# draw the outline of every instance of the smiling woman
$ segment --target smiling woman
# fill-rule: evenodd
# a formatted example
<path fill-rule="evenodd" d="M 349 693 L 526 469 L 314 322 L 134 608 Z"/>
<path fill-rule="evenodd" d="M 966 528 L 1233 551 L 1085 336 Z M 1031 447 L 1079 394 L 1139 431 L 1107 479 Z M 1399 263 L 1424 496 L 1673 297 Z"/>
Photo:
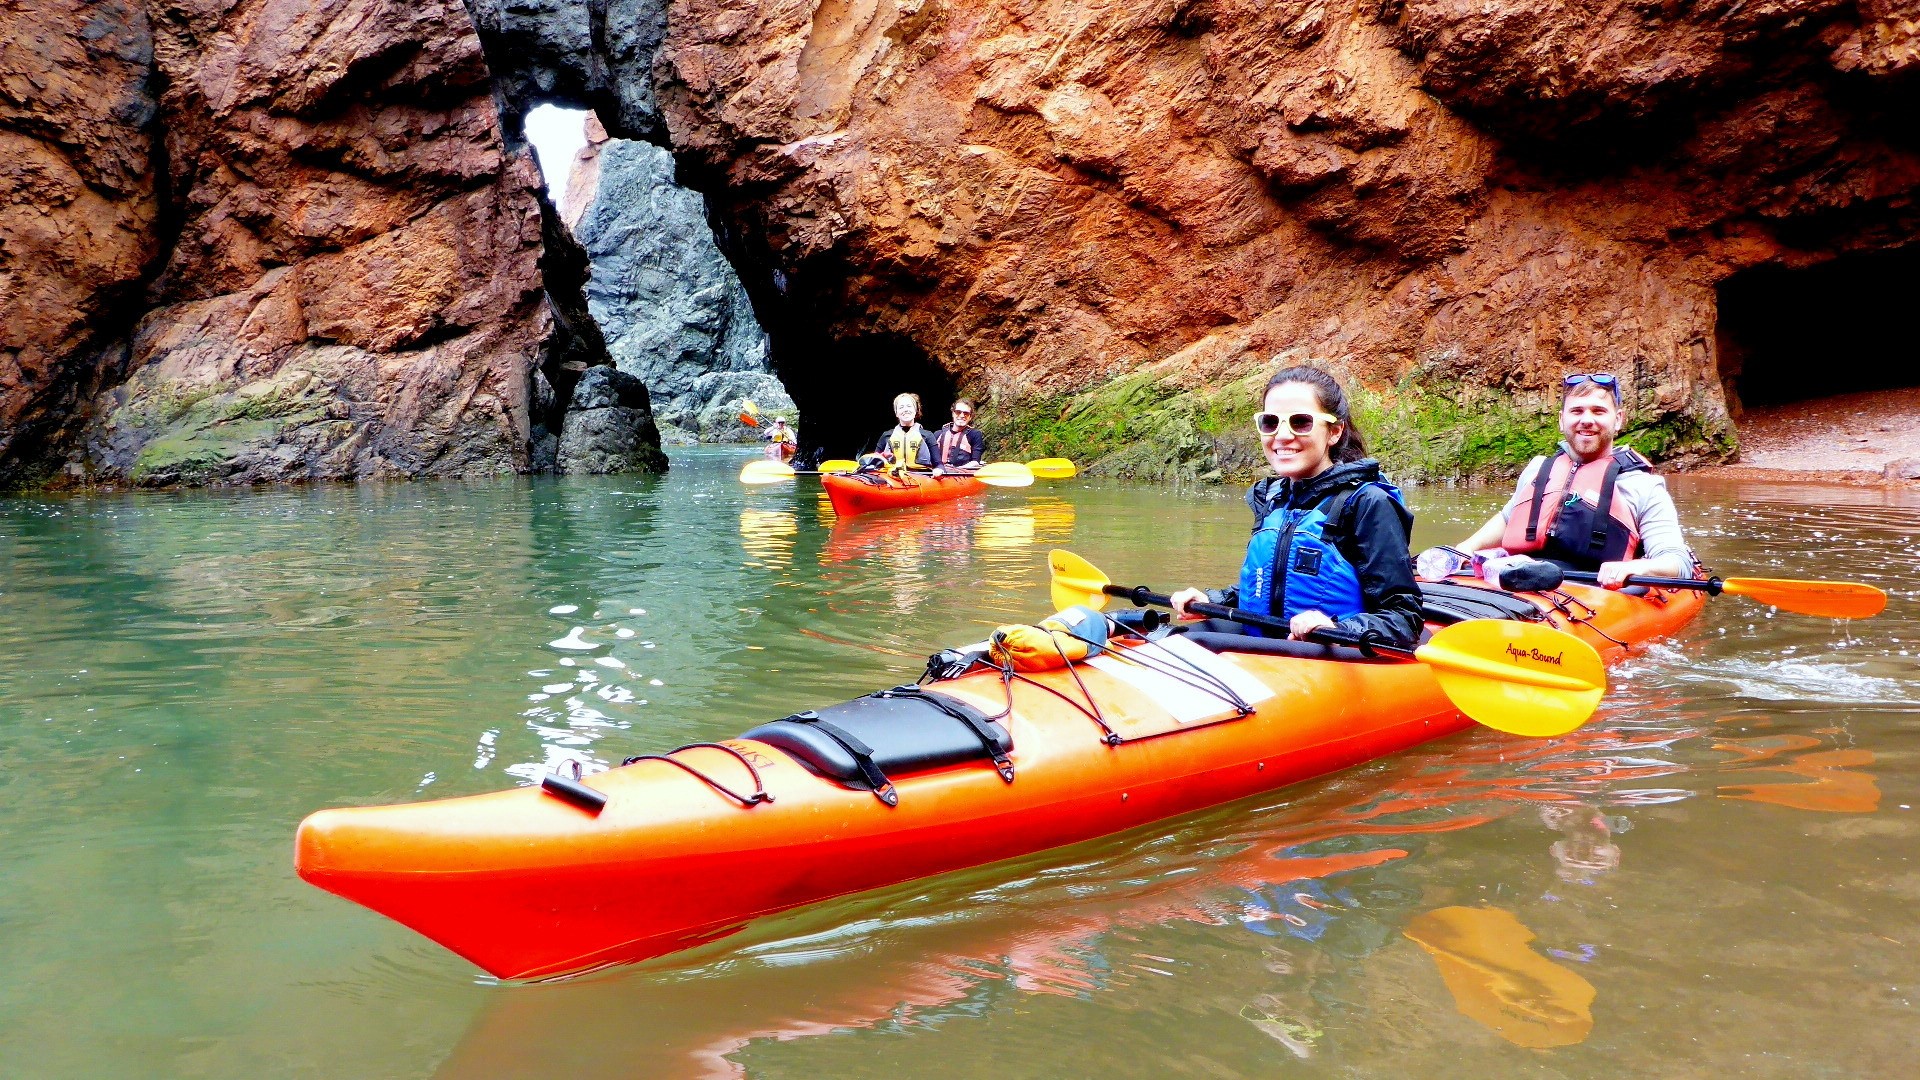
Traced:
<path fill-rule="evenodd" d="M 1184 617 L 1190 603 L 1208 601 L 1287 620 L 1295 640 L 1325 626 L 1394 646 L 1411 647 L 1421 630 L 1420 598 L 1406 554 L 1412 519 L 1397 489 L 1383 481 L 1378 462 L 1365 456 L 1364 441 L 1352 419 L 1347 396 L 1337 381 L 1319 369 L 1304 366 L 1282 369 L 1268 381 L 1254 423 L 1273 477 L 1258 482 L 1246 496 L 1256 522 L 1235 588 L 1208 593 L 1190 587 L 1172 595 L 1172 607 Z M 1220 631 L 1260 636 L 1259 628 L 1226 623 Z"/>

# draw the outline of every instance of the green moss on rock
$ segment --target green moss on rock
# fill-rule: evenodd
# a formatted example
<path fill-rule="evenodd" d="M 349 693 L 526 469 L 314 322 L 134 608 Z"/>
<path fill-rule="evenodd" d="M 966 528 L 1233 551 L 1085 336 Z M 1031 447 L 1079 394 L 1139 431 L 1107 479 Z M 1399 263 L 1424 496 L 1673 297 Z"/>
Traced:
<path fill-rule="evenodd" d="M 202 385 L 186 389 L 168 386 L 147 394 L 138 380 L 125 387 L 124 403 L 111 414 L 107 437 L 96 449 L 95 468 L 142 486 L 201 485 L 223 482 L 242 470 L 247 459 L 275 461 L 271 471 L 301 475 L 300 459 L 352 437 L 352 425 L 334 414 L 345 410 L 322 380 L 307 372 L 284 371 L 269 379 L 251 383 Z"/>
<path fill-rule="evenodd" d="M 1151 480 L 1216 482 L 1238 478 L 1257 467 L 1261 458 L 1248 419 L 1259 378 L 1253 375 L 1218 389 L 1199 391 L 1184 389 L 1146 375 L 1132 375 L 1088 393 L 1010 403 L 998 402 L 981 416 L 995 458 L 1068 456 L 1092 474 Z"/>
<path fill-rule="evenodd" d="M 1084 393 L 1016 401 L 997 400 L 981 416 L 995 459 L 1069 456 L 1091 474 L 1165 481 L 1241 482 L 1264 474 L 1264 461 L 1250 422 L 1256 395 L 1269 373 L 1263 370 L 1218 387 L 1192 390 L 1140 373 Z M 1395 480 L 1414 483 L 1478 478 L 1509 479 L 1533 456 L 1550 451 L 1558 441 L 1557 403 L 1475 385 L 1410 379 L 1384 390 L 1354 389 L 1352 411 L 1371 451 Z M 1727 458 L 1733 448 L 1732 437 L 1687 414 L 1668 413 L 1628 427 L 1622 439 L 1657 461 L 1683 457 Z"/>

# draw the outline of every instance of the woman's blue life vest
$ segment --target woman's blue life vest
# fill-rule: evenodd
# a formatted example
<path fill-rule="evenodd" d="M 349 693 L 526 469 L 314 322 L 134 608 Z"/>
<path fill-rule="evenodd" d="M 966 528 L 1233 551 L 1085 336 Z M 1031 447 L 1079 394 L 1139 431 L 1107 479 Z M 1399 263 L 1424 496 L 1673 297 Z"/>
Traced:
<path fill-rule="evenodd" d="M 1367 487 L 1379 487 L 1404 507 L 1403 496 L 1397 487 L 1383 481 L 1371 481 L 1338 491 L 1310 507 L 1292 508 L 1273 508 L 1253 532 L 1238 579 L 1238 606 L 1246 611 L 1290 620 L 1300 613 L 1316 609 L 1337 621 L 1365 612 L 1366 606 L 1357 568 L 1338 547 L 1351 506 Z M 1279 633 L 1248 626 L 1243 632 L 1257 636 L 1284 636 Z M 1286 572 L 1279 573 L 1284 556 Z M 1283 595 L 1276 597 L 1276 584 Z"/>

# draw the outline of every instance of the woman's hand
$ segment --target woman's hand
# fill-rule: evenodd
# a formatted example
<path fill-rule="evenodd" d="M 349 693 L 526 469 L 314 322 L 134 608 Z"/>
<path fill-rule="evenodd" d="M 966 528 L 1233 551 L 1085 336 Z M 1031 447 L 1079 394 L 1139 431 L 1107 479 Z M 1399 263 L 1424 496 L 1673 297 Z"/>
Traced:
<path fill-rule="evenodd" d="M 1203 617 L 1189 612 L 1188 605 L 1195 602 L 1207 602 L 1207 596 L 1204 591 L 1193 588 L 1187 588 L 1173 594 L 1169 598 L 1169 605 L 1175 613 L 1178 618 L 1185 620 L 1195 620 Z"/>
<path fill-rule="evenodd" d="M 1290 638 L 1297 640 L 1303 640 L 1314 630 L 1335 625 L 1335 621 L 1324 613 L 1316 610 L 1309 610 L 1294 616 L 1289 622 Z"/>

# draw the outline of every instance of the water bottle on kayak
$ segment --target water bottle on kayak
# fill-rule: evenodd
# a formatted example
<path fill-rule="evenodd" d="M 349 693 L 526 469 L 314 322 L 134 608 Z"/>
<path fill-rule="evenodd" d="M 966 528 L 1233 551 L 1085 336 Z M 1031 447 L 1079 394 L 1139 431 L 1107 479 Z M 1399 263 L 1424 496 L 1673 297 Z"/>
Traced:
<path fill-rule="evenodd" d="M 1429 581 L 1443 581 L 1454 574 L 1463 572 L 1471 561 L 1465 554 L 1449 547 L 1431 547 L 1420 552 L 1415 560 L 1416 577 Z"/>

